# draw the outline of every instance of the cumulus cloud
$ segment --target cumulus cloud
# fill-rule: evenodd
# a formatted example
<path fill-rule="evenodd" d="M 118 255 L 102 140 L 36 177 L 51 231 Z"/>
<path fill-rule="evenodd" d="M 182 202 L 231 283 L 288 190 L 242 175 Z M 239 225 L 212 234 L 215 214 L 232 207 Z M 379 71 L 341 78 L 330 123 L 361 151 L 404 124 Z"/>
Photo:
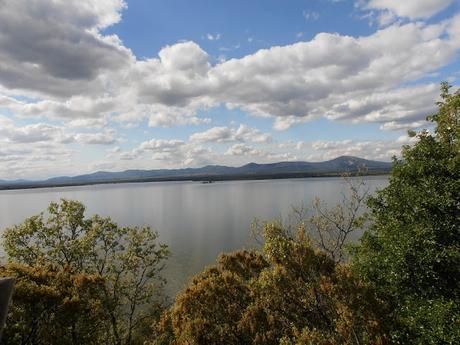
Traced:
<path fill-rule="evenodd" d="M 99 90 L 103 87 L 102 73 L 123 67 L 131 57 L 129 50 L 124 47 L 116 36 L 103 36 L 98 31 L 119 21 L 121 9 L 126 5 L 120 0 L 45 1 L 37 0 L 0 0 L 0 25 L 0 84 L 10 89 L 28 90 L 58 96 L 67 96 Z"/>
<path fill-rule="evenodd" d="M 75 143 L 91 145 L 109 145 L 117 142 L 115 129 L 107 129 L 101 132 L 88 132 L 84 133 L 74 132 L 65 127 L 53 125 L 46 123 L 35 123 L 22 126 L 16 125 L 13 120 L 5 116 L 0 115 L 0 143 L 11 144 L 11 143 L 18 144 L 46 143 L 63 144 Z"/>
<path fill-rule="evenodd" d="M 138 150 L 143 152 L 147 151 L 158 152 L 170 152 L 174 151 L 179 147 L 184 145 L 185 143 L 181 140 L 170 140 L 152 139 L 152 140 L 144 142 L 139 146 Z"/>
<path fill-rule="evenodd" d="M 0 14 L 0 25 L 9 26 L 0 32 L 0 56 L 4 56 L 5 72 L 0 66 L 0 84 L 10 92 L 16 87 L 10 83 L 7 74 L 12 74 L 17 66 L 26 76 L 15 74 L 12 78 L 19 88 L 26 88 L 38 92 L 46 92 L 55 97 L 69 95 L 63 99 L 41 99 L 33 102 L 17 101 L 17 97 L 1 98 L 0 102 L 10 102 L 9 108 L 19 116 L 40 116 L 78 123 L 77 119 L 103 119 L 100 124 L 114 119 L 130 127 L 145 120 L 152 127 L 209 123 L 210 119 L 198 117 L 198 112 L 223 104 L 229 108 L 239 108 L 253 115 L 273 117 L 275 129 L 284 130 L 296 124 L 321 117 L 351 121 L 380 122 L 384 128 L 398 127 L 400 123 L 419 122 L 434 109 L 436 86 L 413 83 L 457 58 L 460 47 L 460 16 L 455 17 L 438 24 L 411 23 L 391 25 L 368 36 L 354 37 L 337 34 L 321 33 L 309 41 L 263 49 L 249 55 L 212 64 L 210 55 L 194 42 L 182 42 L 164 47 L 156 57 L 137 61 L 117 38 L 100 35 L 99 29 L 119 21 L 124 2 L 113 0 L 102 1 L 100 8 L 90 9 L 91 0 L 86 0 L 78 7 L 75 1 L 33 1 L 31 6 L 26 6 L 23 0 L 17 2 L 6 2 L 6 10 Z M 17 43 L 21 38 L 21 32 L 33 32 L 38 35 L 30 45 Z M 75 17 L 63 22 L 58 15 L 65 11 L 64 19 L 75 12 Z M 88 43 L 88 47 L 75 47 L 74 41 Z M 26 27 L 16 30 L 14 25 L 23 21 Z M 78 48 L 78 52 L 67 52 L 65 47 Z M 41 83 L 31 82 L 28 78 L 37 78 Z M 407 13 L 397 5 L 398 13 Z M 412 94 L 415 100 L 406 99 Z M 397 126 L 385 125 L 388 121 Z"/>
<path fill-rule="evenodd" d="M 220 127 L 214 127 L 207 130 L 203 132 L 198 132 L 191 135 L 190 138 L 191 141 L 200 142 L 235 142 L 240 141 L 244 142 L 265 143 L 269 142 L 271 139 L 271 135 L 267 133 L 264 133 L 257 129 L 248 127 L 247 125 L 241 124 L 238 128 Z"/>
<path fill-rule="evenodd" d="M 386 21 L 386 26 L 369 35 L 356 37 L 332 33 L 319 33 L 310 40 L 283 46 L 275 46 L 240 57 L 217 62 L 195 42 L 181 42 L 163 47 L 156 56 L 141 60 L 136 58 L 117 36 L 105 34 L 103 30 L 119 22 L 126 4 L 121 0 L 0 0 L 0 108 L 11 117 L 0 117 L 0 156 L 19 169 L 21 155 L 51 159 L 53 152 L 65 162 L 74 153 L 68 145 L 112 145 L 120 141 L 115 132 L 101 129 L 115 124 L 126 128 L 146 122 L 151 127 L 209 124 L 211 120 L 202 113 L 222 105 L 230 109 L 238 108 L 251 115 L 273 118 L 274 129 L 286 130 L 294 125 L 323 117 L 335 121 L 378 123 L 382 130 L 400 130 L 426 126 L 425 117 L 434 112 L 439 87 L 422 79 L 457 60 L 460 47 L 460 14 L 435 24 L 409 21 L 427 18 L 447 8 L 454 0 L 422 1 L 371 0 L 358 2 L 360 8 L 375 13 Z M 216 127 L 191 135 L 188 142 L 148 141 L 131 150 L 118 150 L 108 154 L 134 164 L 141 157 L 148 157 L 163 164 L 196 165 L 221 161 L 225 158 L 236 164 L 247 157 L 257 157 L 262 160 L 294 158 L 287 149 L 271 147 L 271 135 L 245 125 Z M 378 143 L 382 153 L 367 150 L 366 142 L 349 142 L 350 153 L 387 158 L 389 151 L 396 150 L 389 141 Z M 302 144 L 302 150 L 331 155 L 341 153 L 342 147 L 321 149 L 319 145 Z M 209 148 L 213 143 L 230 146 L 218 153 Z M 307 151 L 301 151 L 296 157 L 308 157 Z M 219 34 L 211 33 L 213 41 L 219 38 Z M 35 160 L 31 160 L 28 167 L 36 167 Z M 16 121 L 24 121 L 27 125 L 15 125 Z"/>
<path fill-rule="evenodd" d="M 196 116 L 198 109 L 208 109 L 219 104 L 217 100 L 211 96 L 213 86 L 208 77 L 208 73 L 211 68 L 210 56 L 194 42 L 181 42 L 164 48 L 160 50 L 158 57 L 136 62 L 128 66 L 126 74 L 122 80 L 123 90 L 122 95 L 130 94 L 123 98 L 123 105 L 119 111 L 118 120 L 128 123 L 134 123 L 147 119 L 151 127 L 167 127 L 177 125 L 209 123 L 209 119 L 203 119 Z"/>
<path fill-rule="evenodd" d="M 298 160 L 299 157 L 286 148 L 285 150 L 279 150 L 274 146 L 257 147 L 244 143 L 237 143 L 222 149 L 214 145 L 205 147 L 196 142 L 173 139 L 168 140 L 158 139 L 153 139 L 142 143 L 130 150 L 111 150 L 107 156 L 107 160 L 102 162 L 104 164 L 109 164 L 109 162 L 117 162 L 118 169 L 138 167 L 155 169 L 162 168 L 195 167 L 199 167 L 210 164 L 217 164 L 231 166 L 240 166 L 250 162 L 267 163 L 273 162 Z M 111 168 L 116 169 L 112 163 Z"/>
<path fill-rule="evenodd" d="M 57 127 L 47 124 L 43 123 L 39 123 L 21 127 L 9 126 L 4 126 L 0 127 L 0 135 L 4 138 L 1 140 L 13 143 L 29 143 L 44 142 L 54 140 L 55 136 L 60 135 L 61 129 Z"/>
<path fill-rule="evenodd" d="M 151 139 L 143 142 L 132 150 L 125 151 L 118 147 L 115 148 L 107 153 L 109 153 L 108 157 L 114 159 L 129 160 L 133 160 L 142 158 L 145 154 L 149 154 L 149 159 L 159 160 L 163 160 L 167 157 L 172 157 L 180 151 L 182 147 L 186 145 L 184 141 L 174 139 L 170 140 L 158 139 Z"/>
<path fill-rule="evenodd" d="M 319 161 L 331 159 L 341 156 L 356 156 L 372 160 L 390 161 L 393 156 L 400 156 L 402 145 L 407 145 L 412 144 L 417 140 L 406 135 L 394 140 L 374 140 L 362 141 L 349 139 L 337 141 L 321 140 L 310 142 L 304 142 L 296 144 L 298 149 L 304 152 L 304 159 L 314 161 Z"/>
<path fill-rule="evenodd" d="M 245 144 L 236 144 L 232 146 L 225 152 L 225 155 L 240 156 L 246 155 L 253 156 L 259 156 L 263 155 L 263 151 L 254 148 Z"/>
<path fill-rule="evenodd" d="M 176 112 L 164 111 L 166 112 L 154 112 L 148 116 L 148 125 L 151 127 L 170 127 L 182 125 L 190 125 L 209 124 L 212 120 L 209 118 L 201 118 L 193 115 L 194 113 L 189 114 L 185 114 Z"/>
<path fill-rule="evenodd" d="M 231 146 L 224 154 L 224 156 L 236 158 L 234 161 L 233 159 L 234 165 L 240 165 L 245 164 L 251 162 L 264 163 L 268 163 L 284 161 L 294 161 L 299 160 L 299 157 L 294 154 L 290 151 L 286 152 L 280 151 L 273 147 L 269 147 L 262 149 L 253 147 L 249 145 L 240 143 Z"/>
<path fill-rule="evenodd" d="M 455 0 L 378 0 L 371 0 L 367 1 L 358 1 L 358 5 L 366 9 L 377 10 L 384 11 L 383 16 L 391 16 L 406 17 L 412 19 L 428 18 L 447 8 Z"/>
<path fill-rule="evenodd" d="M 87 165 L 75 159 L 83 147 L 89 145 L 112 145 L 118 141 L 116 133 L 113 129 L 107 129 L 101 132 L 75 132 L 68 128 L 40 122 L 24 125 L 18 125 L 8 117 L 0 115 L 0 178 L 5 177 L 9 179 L 20 178 L 30 178 L 34 179 L 50 177 L 51 175 L 87 173 Z"/>
<path fill-rule="evenodd" d="M 277 128 L 284 129 L 297 122 L 303 122 L 323 116 L 334 119 L 341 118 L 381 122 L 385 121 L 389 109 L 386 102 L 380 102 L 376 99 L 388 93 L 392 94 L 397 110 L 392 116 L 403 120 L 406 115 L 419 120 L 426 116 L 426 101 L 431 99 L 432 105 L 430 110 L 434 110 L 433 86 L 419 85 L 412 87 L 400 88 L 403 83 L 415 80 L 447 64 L 457 56 L 460 43 L 456 35 L 445 37 L 453 23 L 458 22 L 458 17 L 447 25 L 431 25 L 417 24 L 395 25 L 379 31 L 370 36 L 357 38 L 335 34 L 319 34 L 310 42 L 300 42 L 289 46 L 269 48 L 243 58 L 230 60 L 215 67 L 212 73 L 218 79 L 222 94 L 228 106 L 239 107 L 253 114 L 277 117 Z M 354 114 L 349 114 L 348 109 L 351 103 L 359 104 L 363 98 L 376 100 L 372 106 L 369 102 Z M 415 93 L 420 104 L 404 99 L 404 94 Z"/>
<path fill-rule="evenodd" d="M 387 122 L 380 126 L 380 129 L 385 130 L 404 130 L 417 129 L 431 127 L 426 121 L 419 121 L 407 123 L 399 123 L 395 121 L 389 121 L 391 122 Z"/>
<path fill-rule="evenodd" d="M 65 102 L 54 100 L 43 100 L 36 102 L 31 102 L 19 101 L 9 97 L 4 97 L 4 102 L 9 102 L 8 107 L 14 112 L 17 117 L 24 118 L 43 117 L 43 118 L 73 121 L 80 120 L 100 120 L 110 115 L 116 105 L 116 100 L 111 97 L 103 97 L 94 99 L 90 97 L 75 96 L 68 98 Z"/>
<path fill-rule="evenodd" d="M 0 176 L 8 176 L 8 178 L 18 178 L 34 176 L 36 178 L 40 175 L 40 171 L 48 170 L 52 161 L 52 163 L 68 161 L 73 154 L 73 150 L 63 147 L 60 142 L 62 138 L 62 130 L 58 127 L 43 123 L 32 124 L 23 126 L 17 126 L 8 118 L 0 115 Z"/>
<path fill-rule="evenodd" d="M 208 33 L 206 35 L 206 39 L 210 40 L 211 41 L 215 41 L 220 39 L 221 38 L 221 34 L 219 33 L 214 34 Z"/>
<path fill-rule="evenodd" d="M 334 120 L 339 119 L 343 120 L 358 121 L 375 122 L 384 123 L 381 128 L 390 129 L 398 127 L 404 128 L 408 126 L 417 127 L 424 123 L 420 120 L 435 111 L 435 105 L 433 101 L 437 99 L 440 87 L 436 84 L 429 84 L 418 86 L 402 88 L 387 91 L 377 92 L 365 95 L 358 99 L 354 98 L 344 100 L 343 102 L 332 105 L 326 113 L 326 117 Z"/>
<path fill-rule="evenodd" d="M 216 156 L 212 149 L 203 147 L 194 143 L 186 142 L 182 140 L 174 139 L 164 140 L 166 139 L 152 139 L 143 142 L 131 150 L 124 151 L 122 150 L 115 150 L 110 152 L 107 158 L 111 160 L 118 159 L 125 161 L 130 161 L 128 167 L 132 168 L 132 164 L 139 164 L 139 166 L 145 168 L 151 166 L 151 167 L 172 168 L 192 166 L 200 166 L 211 163 Z"/>
<path fill-rule="evenodd" d="M 351 144 L 353 142 L 350 140 L 345 140 L 341 141 L 316 141 L 312 142 L 312 145 L 313 149 L 318 150 L 323 150 L 340 149 L 347 146 Z"/>
<path fill-rule="evenodd" d="M 116 132 L 113 130 L 106 130 L 106 131 L 98 133 L 79 133 L 75 135 L 74 139 L 75 141 L 83 144 L 92 145 L 111 145 L 117 142 L 117 140 L 115 137 Z"/>

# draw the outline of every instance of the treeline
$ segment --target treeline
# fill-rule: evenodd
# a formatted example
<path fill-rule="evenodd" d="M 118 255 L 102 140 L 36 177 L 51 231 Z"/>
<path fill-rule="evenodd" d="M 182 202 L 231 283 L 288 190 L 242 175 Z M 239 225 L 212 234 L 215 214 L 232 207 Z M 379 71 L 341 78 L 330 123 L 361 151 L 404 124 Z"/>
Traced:
<path fill-rule="evenodd" d="M 413 146 L 404 146 L 400 160 L 396 158 L 388 186 L 367 198 L 358 185 L 350 183 L 351 197 L 332 209 L 327 209 L 317 200 L 313 206 L 314 216 L 306 219 L 301 209 L 296 210 L 294 221 L 287 223 L 279 221 L 259 223 L 255 230 L 260 242 L 260 247 L 221 255 L 215 264 L 194 277 L 173 303 L 168 303 L 162 292 L 161 269 L 169 253 L 167 247 L 158 242 L 157 234 L 149 228 L 121 228 L 109 219 L 98 217 L 84 218 L 84 205 L 70 200 L 51 204 L 46 218 L 43 214 L 27 219 L 24 223 L 6 230 L 3 243 L 10 262 L 1 269 L 0 276 L 17 276 L 17 284 L 3 339 L 4 344 L 111 344 L 115 345 L 148 344 L 411 344 L 458 344 L 460 337 L 460 92 L 449 93 L 449 84 L 442 83 L 438 113 L 428 117 L 435 129 L 409 133 L 417 139 Z M 349 235 L 362 227 L 367 229 L 358 244 L 347 245 Z M 365 201 L 369 212 L 360 214 L 359 208 Z"/>

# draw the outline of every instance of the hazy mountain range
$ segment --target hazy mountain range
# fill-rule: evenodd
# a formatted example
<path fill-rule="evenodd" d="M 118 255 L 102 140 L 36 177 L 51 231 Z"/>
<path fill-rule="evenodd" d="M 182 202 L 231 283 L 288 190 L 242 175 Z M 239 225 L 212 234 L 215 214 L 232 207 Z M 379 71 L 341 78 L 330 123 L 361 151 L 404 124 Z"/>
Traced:
<path fill-rule="evenodd" d="M 0 189 L 30 188 L 110 183 L 189 180 L 200 181 L 213 181 L 247 179 L 268 179 L 325 176 L 335 176 L 345 172 L 355 172 L 362 166 L 366 167 L 368 174 L 384 174 L 390 172 L 392 166 L 391 162 L 374 161 L 350 156 L 342 156 L 331 160 L 322 162 L 283 162 L 264 164 L 249 163 L 240 167 L 232 167 L 216 165 L 210 165 L 199 168 L 146 170 L 128 170 L 120 172 L 107 172 L 103 171 L 70 177 L 66 176 L 37 181 L 27 180 L 0 180 Z"/>

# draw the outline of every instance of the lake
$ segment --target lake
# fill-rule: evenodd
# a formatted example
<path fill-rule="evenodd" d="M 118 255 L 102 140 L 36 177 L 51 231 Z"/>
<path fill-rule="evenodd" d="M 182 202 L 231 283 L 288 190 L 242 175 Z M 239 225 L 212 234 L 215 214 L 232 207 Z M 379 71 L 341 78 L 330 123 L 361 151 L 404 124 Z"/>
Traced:
<path fill-rule="evenodd" d="M 172 253 L 164 273 L 168 281 L 167 291 L 172 296 L 184 286 L 192 276 L 214 262 L 219 253 L 236 250 L 250 245 L 250 225 L 254 218 L 266 220 L 289 215 L 292 205 L 310 205 L 316 196 L 331 205 L 340 201 L 346 186 L 342 178 L 306 178 L 297 179 L 246 181 L 230 181 L 207 184 L 196 182 L 165 182 L 118 184 L 6 191 L 0 191 L 0 231 L 46 209 L 49 202 L 64 198 L 78 200 L 87 205 L 87 216 L 94 214 L 109 216 L 121 225 L 150 225 L 159 232 L 161 241 L 169 245 Z M 372 176 L 364 178 L 371 191 L 386 186 L 388 182 L 388 176 Z"/>

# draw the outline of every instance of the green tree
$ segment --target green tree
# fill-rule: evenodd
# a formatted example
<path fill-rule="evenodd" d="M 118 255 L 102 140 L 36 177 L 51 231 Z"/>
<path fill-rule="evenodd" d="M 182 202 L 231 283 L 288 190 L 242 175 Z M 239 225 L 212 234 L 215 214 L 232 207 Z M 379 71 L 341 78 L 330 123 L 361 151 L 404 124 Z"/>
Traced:
<path fill-rule="evenodd" d="M 148 227 L 120 227 L 109 218 L 103 218 L 96 215 L 91 218 L 85 218 L 85 206 L 77 201 L 62 200 L 58 203 L 53 202 L 49 205 L 47 218 L 43 213 L 27 219 L 21 224 L 5 230 L 3 243 L 10 262 L 16 262 L 35 267 L 44 265 L 81 274 L 98 275 L 105 280 L 100 296 L 100 302 L 105 313 L 106 326 L 102 328 L 105 332 L 102 338 L 106 344 L 123 345 L 141 343 L 139 332 L 145 332 L 145 323 L 153 321 L 164 303 L 164 297 L 161 292 L 164 281 L 160 274 L 164 261 L 169 254 L 167 246 L 158 242 L 158 234 Z"/>
<path fill-rule="evenodd" d="M 404 146 L 401 159 L 394 159 L 394 166 L 389 185 L 370 199 L 369 206 L 372 218 L 372 225 L 362 238 L 361 244 L 357 248 L 353 262 L 355 268 L 364 279 L 374 283 L 378 289 L 380 297 L 390 302 L 393 306 L 392 316 L 397 322 L 392 332 L 392 338 L 395 342 L 407 344 L 455 344 L 460 338 L 460 92 L 449 93 L 449 85 L 445 82 L 441 86 L 441 99 L 438 113 L 427 118 L 435 123 L 434 133 L 426 130 L 410 134 L 417 137 L 417 142 L 412 146 Z"/>

